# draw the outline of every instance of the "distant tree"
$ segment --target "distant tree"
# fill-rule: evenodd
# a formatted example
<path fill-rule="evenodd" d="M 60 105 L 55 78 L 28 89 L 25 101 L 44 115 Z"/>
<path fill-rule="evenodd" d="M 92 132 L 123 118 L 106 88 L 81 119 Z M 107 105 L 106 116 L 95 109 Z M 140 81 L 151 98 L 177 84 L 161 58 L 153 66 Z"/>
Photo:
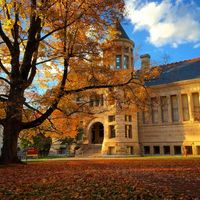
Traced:
<path fill-rule="evenodd" d="M 33 147 L 37 148 L 39 153 L 39 156 L 45 157 L 43 156 L 48 156 L 50 148 L 51 148 L 52 141 L 51 137 L 46 137 L 44 134 L 40 133 L 38 134 L 37 135 L 33 137 Z"/>

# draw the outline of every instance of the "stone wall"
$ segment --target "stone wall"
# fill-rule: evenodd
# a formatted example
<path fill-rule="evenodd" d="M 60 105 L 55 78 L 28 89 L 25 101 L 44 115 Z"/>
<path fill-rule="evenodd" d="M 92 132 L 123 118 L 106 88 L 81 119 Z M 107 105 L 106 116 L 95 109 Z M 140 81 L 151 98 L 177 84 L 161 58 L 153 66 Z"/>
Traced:
<path fill-rule="evenodd" d="M 152 96 L 157 96 L 155 97 L 167 96 L 168 100 L 168 122 L 162 122 L 162 116 L 159 101 L 157 105 L 158 109 L 158 122 L 153 124 L 152 119 L 147 123 L 145 123 L 143 117 L 142 113 L 139 113 L 139 139 L 144 155 L 145 151 L 144 146 L 149 146 L 151 155 L 158 153 L 158 147 L 160 150 L 159 154 L 164 155 L 164 146 L 170 146 L 170 154 L 172 155 L 177 154 L 173 151 L 175 151 L 176 146 L 180 146 L 177 148 L 181 148 L 181 153 L 185 155 L 185 148 L 189 149 L 193 155 L 200 155 L 200 122 L 194 119 L 193 107 L 192 100 L 192 93 L 199 93 L 200 97 L 200 79 L 190 80 L 177 82 L 172 84 L 162 85 L 156 87 L 152 87 Z M 178 108 L 179 120 L 175 122 L 172 118 L 172 112 L 170 98 L 171 95 L 177 95 L 178 101 Z M 183 94 L 187 94 L 188 100 L 189 120 L 185 121 L 183 119 L 183 111 L 181 95 Z M 150 110 L 151 113 L 151 107 Z"/>

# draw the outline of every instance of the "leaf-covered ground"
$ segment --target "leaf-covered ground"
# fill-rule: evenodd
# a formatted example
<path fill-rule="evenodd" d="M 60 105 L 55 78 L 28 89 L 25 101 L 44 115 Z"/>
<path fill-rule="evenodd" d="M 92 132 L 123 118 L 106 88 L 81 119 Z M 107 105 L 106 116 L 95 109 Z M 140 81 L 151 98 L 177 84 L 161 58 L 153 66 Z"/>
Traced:
<path fill-rule="evenodd" d="M 0 167 L 0 199 L 71 199 L 85 199 L 83 200 L 98 199 L 114 200 L 133 199 L 200 199 L 200 159 L 196 158 L 192 159 L 186 158 L 184 159 L 120 159 L 84 160 L 55 161 L 37 162 L 33 162 L 26 165 Z"/>

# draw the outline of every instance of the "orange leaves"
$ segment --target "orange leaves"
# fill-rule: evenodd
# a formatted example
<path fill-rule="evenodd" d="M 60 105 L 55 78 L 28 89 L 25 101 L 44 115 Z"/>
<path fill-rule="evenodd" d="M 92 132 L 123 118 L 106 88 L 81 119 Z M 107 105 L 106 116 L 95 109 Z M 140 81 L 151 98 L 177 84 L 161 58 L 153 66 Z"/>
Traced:
<path fill-rule="evenodd" d="M 199 184 L 200 184 L 199 175 L 200 164 L 198 159 L 146 159 L 142 158 L 140 159 L 122 159 L 82 160 L 78 160 L 39 162 L 28 163 L 28 165 L 13 166 L 0 168 L 0 198 L 3 199 L 59 199 L 153 199 L 198 199 L 200 191 Z"/>
<path fill-rule="evenodd" d="M 66 117 L 64 114 L 59 111 L 56 111 L 52 114 L 51 119 L 52 123 L 53 123 L 56 130 L 54 131 L 49 132 L 49 136 L 53 138 L 62 138 L 69 137 L 73 138 L 75 137 L 77 133 L 77 129 L 79 124 L 79 117 L 77 116 L 70 116 Z"/>

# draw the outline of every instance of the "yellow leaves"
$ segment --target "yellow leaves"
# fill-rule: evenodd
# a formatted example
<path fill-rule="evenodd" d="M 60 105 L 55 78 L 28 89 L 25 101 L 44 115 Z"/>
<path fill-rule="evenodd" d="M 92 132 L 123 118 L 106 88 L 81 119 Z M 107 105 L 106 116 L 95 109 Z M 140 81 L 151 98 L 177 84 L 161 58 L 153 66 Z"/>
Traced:
<path fill-rule="evenodd" d="M 9 19 L 5 20 L 3 24 L 3 28 L 8 31 L 9 30 L 11 30 L 14 24 L 14 21 L 12 19 Z"/>

